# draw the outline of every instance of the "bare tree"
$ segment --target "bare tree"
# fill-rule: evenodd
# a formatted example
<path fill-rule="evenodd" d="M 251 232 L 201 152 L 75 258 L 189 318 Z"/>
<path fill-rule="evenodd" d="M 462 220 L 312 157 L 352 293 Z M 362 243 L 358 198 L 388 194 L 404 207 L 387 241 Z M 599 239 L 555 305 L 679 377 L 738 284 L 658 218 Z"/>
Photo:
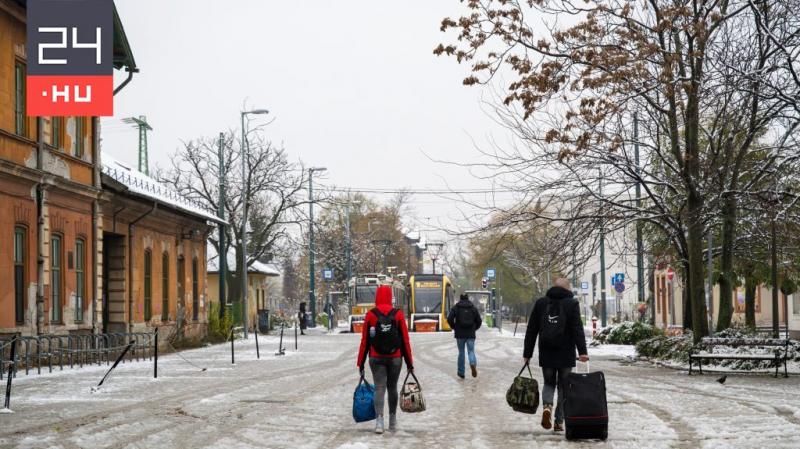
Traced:
<path fill-rule="evenodd" d="M 792 152 L 786 138 L 795 130 L 798 116 L 792 102 L 792 86 L 774 72 L 791 73 L 793 50 L 777 51 L 771 40 L 795 43 L 798 33 L 786 32 L 791 24 L 785 19 L 768 22 L 763 19 L 781 8 L 779 0 L 747 1 L 603 0 L 589 3 L 553 0 L 505 1 L 477 0 L 466 3 L 468 13 L 457 19 L 443 19 L 442 31 L 456 30 L 455 44 L 439 45 L 434 53 L 453 56 L 460 62 L 471 63 L 471 73 L 463 82 L 467 85 L 492 82 L 498 74 L 511 79 L 496 110 L 500 121 L 516 133 L 519 144 L 510 149 L 494 149 L 495 169 L 508 184 L 530 193 L 522 199 L 526 216 L 541 195 L 571 204 L 569 221 L 595 222 L 615 230 L 637 221 L 656 230 L 671 243 L 683 267 L 694 334 L 697 339 L 708 333 L 707 313 L 704 300 L 704 236 L 720 223 L 720 206 L 725 206 L 724 245 L 729 249 L 735 240 L 735 226 L 731 228 L 731 207 L 735 212 L 740 193 L 753 186 L 777 162 Z M 756 163 L 752 157 L 758 137 L 769 136 L 767 158 Z M 644 120 L 638 136 L 631 132 L 633 114 Z M 569 17 L 572 25 L 557 25 L 555 17 Z M 645 198 L 639 200 L 632 191 L 638 183 Z M 634 155 L 637 145 L 643 154 L 640 167 Z M 726 254 L 725 269 L 731 270 Z"/>
<path fill-rule="evenodd" d="M 276 147 L 263 137 L 261 130 L 257 128 L 248 134 L 248 158 L 242 159 L 241 142 L 234 137 L 236 133 L 228 132 L 222 140 L 224 167 L 220 167 L 218 152 L 220 143 L 219 139 L 201 138 L 188 142 L 176 152 L 168 169 L 158 171 L 158 178 L 173 187 L 183 195 L 204 205 L 208 210 L 217 211 L 220 205 L 219 185 L 220 179 L 224 180 L 226 190 L 222 205 L 229 225 L 225 227 L 226 239 L 224 247 L 220 248 L 218 234 L 209 235 L 209 239 L 219 254 L 229 254 L 232 249 L 235 256 L 235 264 L 228 273 L 228 285 L 230 298 L 241 298 L 240 282 L 242 270 L 243 241 L 241 233 L 244 204 L 248 203 L 248 243 L 246 264 L 248 268 L 256 261 L 270 261 L 274 258 L 273 250 L 280 241 L 288 236 L 286 226 L 299 224 L 303 219 L 301 206 L 309 204 L 300 194 L 304 189 L 307 178 L 302 164 L 289 161 L 285 149 Z M 246 164 L 247 177 L 242 180 L 242 161 Z"/>

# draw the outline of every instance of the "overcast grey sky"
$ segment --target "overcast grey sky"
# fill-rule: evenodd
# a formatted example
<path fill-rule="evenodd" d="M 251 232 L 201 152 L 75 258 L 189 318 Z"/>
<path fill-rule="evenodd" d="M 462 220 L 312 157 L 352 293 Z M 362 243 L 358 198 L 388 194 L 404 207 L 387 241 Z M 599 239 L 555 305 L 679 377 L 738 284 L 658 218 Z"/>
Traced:
<path fill-rule="evenodd" d="M 389 2 L 367 1 L 303 1 L 115 0 L 141 73 L 115 98 L 115 117 L 104 120 L 103 149 L 121 160 L 136 164 L 137 132 L 120 124 L 121 117 L 146 115 L 154 129 L 149 138 L 151 167 L 165 164 L 182 140 L 215 135 L 220 131 L 238 127 L 239 112 L 245 102 L 249 108 L 268 108 L 275 119 L 266 132 L 274 142 L 283 143 L 293 158 L 330 169 L 321 183 L 358 188 L 477 188 L 486 186 L 459 168 L 432 163 L 425 154 L 437 159 L 475 162 L 480 156 L 473 146 L 473 139 L 483 143 L 491 133 L 500 138 L 504 134 L 481 109 L 482 88 L 461 86 L 468 66 L 458 66 L 454 60 L 433 56 L 432 49 L 446 37 L 438 29 L 442 17 L 461 14 L 463 6 L 456 0 Z M 453 203 L 442 198 L 417 196 L 412 204 L 418 216 L 446 222 L 458 213 Z"/>

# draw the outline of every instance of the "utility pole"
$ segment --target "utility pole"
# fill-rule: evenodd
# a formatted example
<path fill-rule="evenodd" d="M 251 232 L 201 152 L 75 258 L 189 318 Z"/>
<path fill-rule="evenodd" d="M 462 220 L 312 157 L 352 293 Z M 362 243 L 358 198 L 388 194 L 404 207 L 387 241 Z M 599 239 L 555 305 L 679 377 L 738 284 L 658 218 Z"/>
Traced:
<path fill-rule="evenodd" d="M 316 327 L 316 302 L 315 279 L 315 255 L 314 238 L 313 191 L 313 173 L 316 171 L 326 171 L 325 167 L 313 167 L 308 169 L 309 173 L 309 273 L 310 279 L 309 290 L 309 296 L 311 319 L 311 323 L 310 327 Z"/>
<path fill-rule="evenodd" d="M 577 277 L 576 254 L 576 246 L 573 241 L 572 250 L 572 289 L 575 296 L 577 296 L 577 292 L 578 286 L 577 281 Z"/>
<path fill-rule="evenodd" d="M 139 143 L 138 148 L 139 152 L 138 157 L 138 170 L 144 174 L 149 176 L 148 150 L 147 137 L 147 132 L 154 129 L 148 124 L 145 115 L 140 115 L 138 118 L 134 117 L 130 117 L 122 119 L 122 122 L 134 125 L 138 130 Z"/>
<path fill-rule="evenodd" d="M 638 302 L 643 303 L 645 302 L 644 258 L 643 251 L 642 221 L 637 219 L 636 223 L 637 273 Z M 636 197 L 636 207 L 640 210 L 636 213 L 640 215 L 641 201 L 641 180 L 639 137 L 638 124 L 638 113 L 634 113 L 634 139 L 635 161 L 635 166 L 637 178 L 635 189 Z M 654 324 L 655 316 L 655 302 L 653 299 L 650 309 L 652 324 Z"/>
<path fill-rule="evenodd" d="M 218 144 L 219 170 L 219 195 L 217 216 L 221 221 L 219 228 L 218 270 L 219 274 L 219 301 L 220 305 L 219 314 L 220 319 L 224 317 L 225 309 L 227 303 L 226 296 L 227 264 L 226 235 L 226 228 L 224 223 L 225 217 L 225 173 L 226 175 L 224 152 L 224 135 L 221 131 L 219 135 Z"/>
<path fill-rule="evenodd" d="M 600 273 L 601 295 L 601 323 L 602 327 L 607 327 L 606 293 L 606 282 L 605 261 L 604 220 L 601 214 L 600 223 Z M 598 169 L 599 175 L 599 182 L 598 193 L 601 198 L 602 196 L 602 170 Z M 601 207 L 603 206 L 601 202 Z M 600 212 L 602 215 L 602 210 Z"/>
<path fill-rule="evenodd" d="M 346 269 L 347 283 L 352 277 L 352 250 L 351 246 L 350 223 L 350 204 L 349 202 L 345 204 L 345 247 L 346 265 Z"/>

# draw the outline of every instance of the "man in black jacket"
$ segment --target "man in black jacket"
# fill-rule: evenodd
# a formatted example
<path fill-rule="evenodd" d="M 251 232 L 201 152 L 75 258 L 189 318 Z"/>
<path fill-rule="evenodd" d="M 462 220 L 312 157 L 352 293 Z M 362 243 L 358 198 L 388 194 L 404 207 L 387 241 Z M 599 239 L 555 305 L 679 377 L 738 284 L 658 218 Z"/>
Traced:
<path fill-rule="evenodd" d="M 477 377 L 477 362 L 474 350 L 476 331 L 481 327 L 482 321 L 480 314 L 476 308 L 469 299 L 467 294 L 461 294 L 459 302 L 451 308 L 447 318 L 448 323 L 454 332 L 454 336 L 457 340 L 458 352 L 458 362 L 457 373 L 459 378 L 464 379 L 465 375 L 464 350 L 466 345 L 472 376 Z"/>
<path fill-rule="evenodd" d="M 589 360 L 578 301 L 574 299 L 568 279 L 559 278 L 547 292 L 546 296 L 536 301 L 528 323 L 525 337 L 523 358 L 526 364 L 530 361 L 538 337 L 539 340 L 539 363 L 543 370 L 544 384 L 542 394 L 543 411 L 542 418 L 542 426 L 546 429 L 551 429 L 551 423 L 554 394 L 558 389 L 558 402 L 555 412 L 555 431 L 563 431 L 563 401 L 562 382 L 576 365 L 576 348 L 582 363 Z"/>

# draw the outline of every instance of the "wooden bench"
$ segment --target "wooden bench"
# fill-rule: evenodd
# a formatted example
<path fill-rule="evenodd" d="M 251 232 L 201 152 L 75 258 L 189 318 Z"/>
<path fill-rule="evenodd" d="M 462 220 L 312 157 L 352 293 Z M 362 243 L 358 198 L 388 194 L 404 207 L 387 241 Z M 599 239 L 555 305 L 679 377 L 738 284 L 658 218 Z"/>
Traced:
<path fill-rule="evenodd" d="M 692 372 L 693 365 L 696 361 L 700 374 L 703 374 L 702 367 L 703 360 L 740 360 L 763 361 L 772 361 L 775 365 L 775 377 L 778 377 L 779 368 L 782 361 L 784 368 L 784 377 L 788 377 L 788 367 L 787 369 L 788 355 L 789 339 L 775 339 L 753 338 L 734 339 L 728 338 L 703 338 L 700 344 L 695 346 L 689 356 L 689 376 Z M 762 348 L 766 347 L 775 348 L 769 353 L 764 352 L 751 354 L 727 353 L 713 352 L 713 348 L 718 346 L 733 347 L 753 347 Z M 701 351 L 700 348 L 707 349 Z"/>

